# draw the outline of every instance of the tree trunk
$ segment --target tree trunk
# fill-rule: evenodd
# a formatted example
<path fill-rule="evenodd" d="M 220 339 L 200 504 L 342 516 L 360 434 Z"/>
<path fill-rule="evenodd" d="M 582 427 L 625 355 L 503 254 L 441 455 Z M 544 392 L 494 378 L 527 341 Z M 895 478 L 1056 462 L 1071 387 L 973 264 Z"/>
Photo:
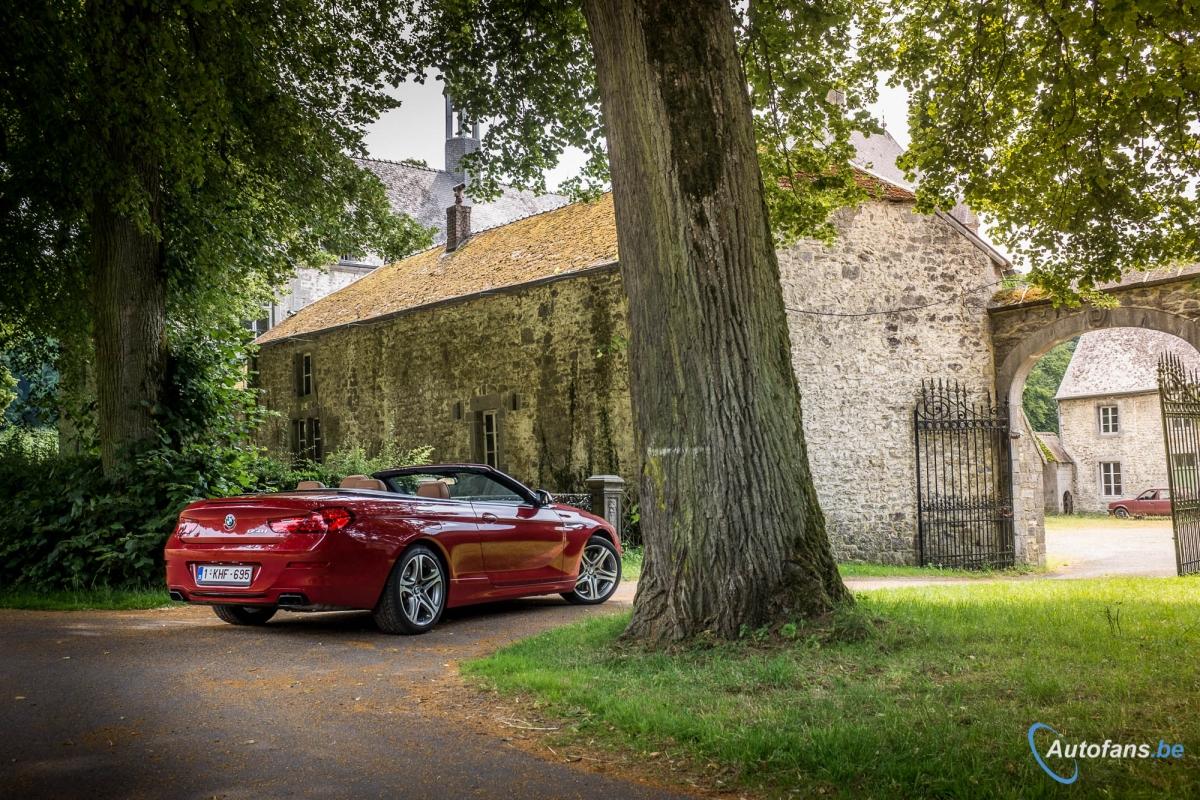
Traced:
<path fill-rule="evenodd" d="M 166 280 L 159 232 L 161 224 L 161 194 L 157 167 L 143 160 L 135 163 L 132 170 L 147 200 L 148 221 L 153 230 L 135 220 L 109 196 L 99 196 L 89 218 L 91 241 L 90 261 L 95 359 L 94 365 L 98 430 L 102 462 L 105 472 L 111 474 L 125 449 L 151 438 L 156 431 L 152 414 L 161 395 L 166 360 L 165 333 Z"/>
<path fill-rule="evenodd" d="M 652 642 L 676 641 L 707 632 L 729 639 L 746 626 L 755 627 L 792 617 L 820 615 L 849 598 L 833 561 L 809 469 L 778 268 L 764 200 L 745 79 L 736 50 L 732 13 L 726 0 L 584 0 L 593 45 L 610 154 L 622 276 L 628 297 L 631 333 L 631 389 L 638 446 L 642 462 L 639 499 L 647 555 L 627 636 Z"/>

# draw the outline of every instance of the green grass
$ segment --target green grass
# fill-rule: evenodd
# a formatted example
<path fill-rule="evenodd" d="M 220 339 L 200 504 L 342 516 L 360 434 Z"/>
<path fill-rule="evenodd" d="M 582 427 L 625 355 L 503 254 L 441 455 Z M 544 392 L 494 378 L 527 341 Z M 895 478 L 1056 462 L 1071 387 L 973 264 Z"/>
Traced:
<path fill-rule="evenodd" d="M 642 546 L 636 546 L 623 549 L 622 564 L 622 580 L 629 581 L 635 581 L 639 579 L 643 562 L 644 552 Z"/>
<path fill-rule="evenodd" d="M 558 740 L 581 751 L 605 745 L 652 764 L 682 757 L 712 786 L 720 775 L 732 785 L 774 796 L 837 796 L 851 798 L 985 798 L 1195 796 L 1200 780 L 1200 717 L 1194 711 L 1200 704 L 1200 581 L 1185 578 L 1010 582 L 900 589 L 860 594 L 857 606 L 821 627 L 800 626 L 793 639 L 748 640 L 670 652 L 650 652 L 617 643 L 627 615 L 596 617 L 532 638 L 464 667 L 472 679 L 539 704 L 539 712 L 564 721 Z M 1183 742 L 1189 755 L 1178 761 L 1090 759 L 1079 761 L 1080 777 L 1075 786 L 1059 786 L 1035 765 L 1025 735 L 1034 721 L 1052 725 L 1067 742 Z"/>
<path fill-rule="evenodd" d="M 102 587 L 93 589 L 75 590 L 40 591 L 26 589 L 9 589 L 0 591 L 0 608 L 36 610 L 70 611 L 79 610 L 123 610 L 146 609 L 169 605 L 171 601 L 163 588 L 145 588 L 119 589 Z"/>

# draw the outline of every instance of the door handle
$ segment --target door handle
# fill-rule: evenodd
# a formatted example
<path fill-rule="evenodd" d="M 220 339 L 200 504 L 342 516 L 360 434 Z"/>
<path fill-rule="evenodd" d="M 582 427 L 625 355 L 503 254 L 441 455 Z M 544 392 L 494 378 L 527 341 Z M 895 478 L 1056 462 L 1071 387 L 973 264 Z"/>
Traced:
<path fill-rule="evenodd" d="M 481 516 L 482 521 L 490 523 L 495 523 L 499 518 L 494 514 L 490 512 L 484 512 Z"/>

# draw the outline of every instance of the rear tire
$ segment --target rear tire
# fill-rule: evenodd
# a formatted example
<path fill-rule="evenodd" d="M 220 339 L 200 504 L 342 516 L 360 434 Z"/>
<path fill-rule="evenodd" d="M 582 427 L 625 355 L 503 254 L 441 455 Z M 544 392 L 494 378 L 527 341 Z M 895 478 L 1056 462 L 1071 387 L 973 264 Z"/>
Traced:
<path fill-rule="evenodd" d="M 448 592 L 448 582 L 445 570 L 436 553 L 428 545 L 418 544 L 403 553 L 395 564 L 381 598 L 373 613 L 374 620 L 379 630 L 390 634 L 413 635 L 428 632 L 439 622 L 445 609 Z"/>
<path fill-rule="evenodd" d="M 604 536 L 594 535 L 588 540 L 581 558 L 580 569 L 574 591 L 561 593 L 562 597 L 573 604 L 588 605 L 601 604 L 610 598 L 620 584 L 621 576 L 621 560 L 615 546 Z"/>
<path fill-rule="evenodd" d="M 277 607 L 271 606 L 213 605 L 213 610 L 217 617 L 228 624 L 247 626 L 258 626 L 266 624 L 276 613 Z"/>

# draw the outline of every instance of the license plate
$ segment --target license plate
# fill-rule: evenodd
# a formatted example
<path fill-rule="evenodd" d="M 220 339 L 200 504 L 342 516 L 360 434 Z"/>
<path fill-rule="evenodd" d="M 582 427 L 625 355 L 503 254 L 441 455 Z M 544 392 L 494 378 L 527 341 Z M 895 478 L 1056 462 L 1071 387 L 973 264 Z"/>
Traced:
<path fill-rule="evenodd" d="M 252 566 L 197 565 L 196 570 L 196 584 L 203 585 L 248 586 L 252 583 L 253 568 Z"/>

